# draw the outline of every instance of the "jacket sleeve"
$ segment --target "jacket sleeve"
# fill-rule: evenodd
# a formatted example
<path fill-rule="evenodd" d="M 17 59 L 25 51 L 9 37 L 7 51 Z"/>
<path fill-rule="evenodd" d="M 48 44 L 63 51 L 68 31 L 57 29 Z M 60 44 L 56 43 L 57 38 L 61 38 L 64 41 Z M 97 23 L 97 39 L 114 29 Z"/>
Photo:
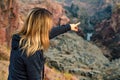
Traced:
<path fill-rule="evenodd" d="M 42 55 L 42 53 L 36 52 L 36 53 L 26 59 L 26 66 L 28 78 L 28 80 L 42 80 L 42 76 L 43 78 L 42 73 L 44 65 L 44 59 Z"/>
<path fill-rule="evenodd" d="M 49 35 L 50 40 L 51 39 L 55 37 L 68 31 L 72 29 L 71 28 L 69 24 L 65 25 L 64 25 L 52 28 L 50 34 Z"/>

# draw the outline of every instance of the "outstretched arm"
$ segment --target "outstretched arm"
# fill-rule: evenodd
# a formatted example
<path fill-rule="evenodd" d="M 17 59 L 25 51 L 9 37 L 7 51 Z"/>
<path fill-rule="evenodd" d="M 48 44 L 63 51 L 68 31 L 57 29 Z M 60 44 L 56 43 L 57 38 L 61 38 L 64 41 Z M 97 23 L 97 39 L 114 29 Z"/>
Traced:
<path fill-rule="evenodd" d="M 71 26 L 68 24 L 66 25 L 59 26 L 57 27 L 53 27 L 51 30 L 50 34 L 49 35 L 50 40 L 51 39 L 55 37 L 68 31 L 71 30 Z"/>
<path fill-rule="evenodd" d="M 80 22 L 76 24 L 69 24 L 56 27 L 52 28 L 50 33 L 49 36 L 50 40 L 51 39 L 57 36 L 66 32 L 70 30 L 77 31 L 78 31 L 78 26 L 80 23 Z"/>

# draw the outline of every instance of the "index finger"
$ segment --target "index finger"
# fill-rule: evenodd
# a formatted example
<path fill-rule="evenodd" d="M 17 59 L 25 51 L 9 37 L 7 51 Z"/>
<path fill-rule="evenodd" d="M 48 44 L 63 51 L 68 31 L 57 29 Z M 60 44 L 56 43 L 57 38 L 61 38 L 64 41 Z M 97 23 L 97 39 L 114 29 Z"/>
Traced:
<path fill-rule="evenodd" d="M 80 25 L 80 22 L 79 22 L 75 24 L 76 26 Z"/>

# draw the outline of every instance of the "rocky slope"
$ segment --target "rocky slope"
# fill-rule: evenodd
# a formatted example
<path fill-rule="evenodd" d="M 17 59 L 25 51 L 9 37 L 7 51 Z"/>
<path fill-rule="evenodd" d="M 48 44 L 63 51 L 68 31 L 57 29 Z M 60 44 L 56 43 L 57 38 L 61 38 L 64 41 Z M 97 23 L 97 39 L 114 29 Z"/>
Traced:
<path fill-rule="evenodd" d="M 109 62 L 109 60 L 103 55 L 102 50 L 101 50 L 96 46 L 94 44 L 84 40 L 82 38 L 77 35 L 73 33 L 66 33 L 64 34 L 59 36 L 52 40 L 51 41 L 51 46 L 49 50 L 45 53 L 46 57 L 46 61 L 49 66 L 52 67 L 53 67 L 63 72 L 68 72 L 73 74 L 76 75 L 79 80 L 119 80 L 120 78 L 120 74 L 119 76 L 120 70 L 120 60 L 112 61 L 114 62 Z"/>

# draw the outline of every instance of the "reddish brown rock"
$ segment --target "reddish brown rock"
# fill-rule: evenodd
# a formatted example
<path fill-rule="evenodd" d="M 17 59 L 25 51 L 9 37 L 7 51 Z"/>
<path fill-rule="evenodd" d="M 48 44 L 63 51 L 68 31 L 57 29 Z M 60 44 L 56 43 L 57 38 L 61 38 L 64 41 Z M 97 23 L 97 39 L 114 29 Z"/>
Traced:
<path fill-rule="evenodd" d="M 16 31 L 16 29 L 18 26 L 18 14 L 17 16 L 18 12 L 18 8 L 19 10 L 17 2 L 13 0 L 3 0 L 1 1 L 0 2 L 0 7 L 1 5 L 0 12 L 0 29 L 4 28 L 4 31 L 1 32 L 1 36 L 2 36 L 0 39 L 1 43 L 0 41 L 0 45 L 3 41 L 6 41 L 7 45 L 10 46 L 11 37 L 12 33 Z"/>
<path fill-rule="evenodd" d="M 0 28 L 0 45 L 4 45 L 6 42 L 6 28 Z"/>
<path fill-rule="evenodd" d="M 25 3 L 21 1 L 19 1 L 20 4 L 18 5 L 22 6 L 20 9 L 20 14 L 24 16 L 25 16 L 30 9 L 36 7 L 40 7 L 48 9 L 52 14 L 53 12 L 53 16 L 54 26 L 61 24 L 59 25 L 65 24 L 69 22 L 69 18 L 66 16 L 65 11 L 62 6 L 63 5 L 61 5 L 58 3 L 54 1 L 49 0 L 41 1 L 43 0 L 39 1 L 36 1 L 29 3 L 29 1 L 25 1 L 27 2 Z"/>

